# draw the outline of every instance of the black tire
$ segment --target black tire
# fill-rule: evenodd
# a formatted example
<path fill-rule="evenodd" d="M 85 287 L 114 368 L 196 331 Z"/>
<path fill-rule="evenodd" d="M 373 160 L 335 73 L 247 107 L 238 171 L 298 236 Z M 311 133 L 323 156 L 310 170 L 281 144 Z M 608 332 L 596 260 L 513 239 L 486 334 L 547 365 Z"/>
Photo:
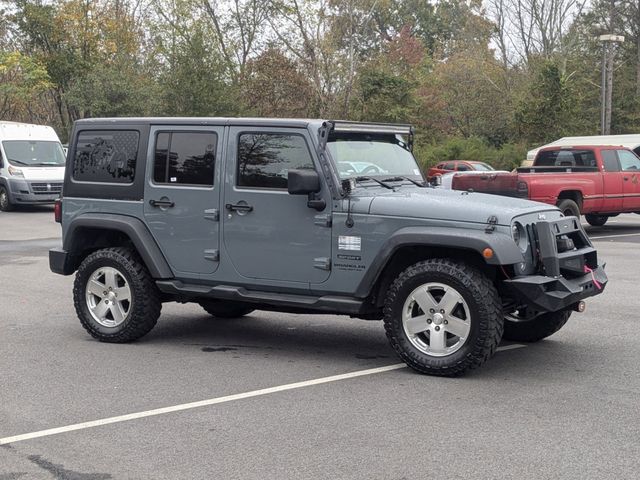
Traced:
<path fill-rule="evenodd" d="M 566 324 L 572 312 L 570 311 L 559 311 L 546 313 L 527 321 L 514 321 L 509 319 L 510 315 L 505 316 L 503 337 L 508 340 L 523 342 L 537 342 L 555 333 Z M 513 316 L 517 317 L 517 313 L 514 313 Z"/>
<path fill-rule="evenodd" d="M 199 303 L 206 312 L 215 317 L 220 318 L 238 318 L 246 315 L 254 311 L 254 309 L 244 304 L 232 302 L 233 301 L 204 300 L 199 302 Z"/>
<path fill-rule="evenodd" d="M 0 211 L 8 212 L 14 210 L 14 206 L 10 201 L 9 195 L 7 190 L 5 186 L 0 185 Z"/>
<path fill-rule="evenodd" d="M 557 206 L 562 212 L 565 216 L 574 216 L 580 218 L 581 214 L 578 204 L 574 201 L 570 199 L 563 199 L 558 201 Z"/>
<path fill-rule="evenodd" d="M 585 218 L 588 223 L 593 226 L 604 226 L 608 220 L 609 218 L 610 217 L 603 215 L 599 215 L 587 214 L 586 213 Z"/>
<path fill-rule="evenodd" d="M 160 293 L 144 264 L 135 251 L 121 247 L 102 249 L 94 252 L 84 259 L 77 272 L 73 292 L 75 309 L 82 325 L 90 335 L 103 342 L 116 343 L 127 343 L 138 339 L 150 332 L 157 322 L 162 306 Z M 102 267 L 111 267 L 116 269 L 128 283 L 131 298 L 128 310 L 123 322 L 116 326 L 106 326 L 97 321 L 90 312 L 87 299 L 87 284 L 94 273 Z"/>
<path fill-rule="evenodd" d="M 384 305 L 384 322 L 386 333 L 391 345 L 403 361 L 416 371 L 427 374 L 442 376 L 456 376 L 478 367 L 493 356 L 502 338 L 504 317 L 500 298 L 494 285 L 484 274 L 469 265 L 451 260 L 439 258 L 419 262 L 405 269 L 394 281 L 387 292 Z M 419 287 L 427 285 L 440 284 L 454 289 L 462 298 L 466 304 L 470 313 L 468 332 L 466 338 L 457 351 L 443 356 L 434 356 L 418 348 L 408 335 L 402 320 L 406 301 Z M 429 327 L 437 329 L 434 315 Z M 418 308 L 417 315 L 426 314 L 422 308 Z M 446 333 L 447 343 L 452 339 Z M 431 345 L 430 335 L 428 340 Z"/>

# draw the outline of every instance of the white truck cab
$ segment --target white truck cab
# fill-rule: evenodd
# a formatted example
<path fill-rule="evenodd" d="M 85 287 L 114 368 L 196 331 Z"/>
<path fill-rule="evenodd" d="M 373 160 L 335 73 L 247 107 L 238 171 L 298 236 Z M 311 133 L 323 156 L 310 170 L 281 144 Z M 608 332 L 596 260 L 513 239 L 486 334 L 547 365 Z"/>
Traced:
<path fill-rule="evenodd" d="M 64 177 L 65 157 L 60 141 L 53 128 L 48 126 L 11 122 L 0 121 L 0 210 L 8 211 L 19 205 L 54 203 L 56 199 L 60 197 Z"/>

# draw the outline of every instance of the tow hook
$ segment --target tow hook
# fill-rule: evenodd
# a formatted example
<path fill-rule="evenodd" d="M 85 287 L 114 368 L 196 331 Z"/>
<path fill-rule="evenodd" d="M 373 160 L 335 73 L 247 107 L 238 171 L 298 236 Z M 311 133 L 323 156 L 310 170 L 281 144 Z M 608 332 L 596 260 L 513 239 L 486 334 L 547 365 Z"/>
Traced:
<path fill-rule="evenodd" d="M 579 313 L 583 313 L 586 309 L 586 304 L 584 301 L 580 301 L 576 303 L 575 303 L 572 308 L 575 311 Z"/>

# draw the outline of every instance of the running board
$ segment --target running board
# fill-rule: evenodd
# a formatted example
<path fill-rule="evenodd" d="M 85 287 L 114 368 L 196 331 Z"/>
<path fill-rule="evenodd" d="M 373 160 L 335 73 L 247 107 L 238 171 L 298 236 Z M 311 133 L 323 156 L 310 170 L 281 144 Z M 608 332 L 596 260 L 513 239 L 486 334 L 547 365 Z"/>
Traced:
<path fill-rule="evenodd" d="M 157 280 L 156 284 L 161 292 L 184 298 L 209 298 L 259 304 L 267 306 L 314 311 L 318 311 L 352 315 L 364 312 L 364 301 L 350 297 L 338 296 L 317 296 L 288 294 L 251 290 L 241 287 L 222 285 L 211 286 L 195 284 L 186 284 L 177 280 Z"/>

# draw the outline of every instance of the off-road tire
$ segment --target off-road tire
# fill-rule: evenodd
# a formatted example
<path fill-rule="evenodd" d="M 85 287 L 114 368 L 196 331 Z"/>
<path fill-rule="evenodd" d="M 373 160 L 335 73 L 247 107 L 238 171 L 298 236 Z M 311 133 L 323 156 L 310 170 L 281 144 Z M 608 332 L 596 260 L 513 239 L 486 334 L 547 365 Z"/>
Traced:
<path fill-rule="evenodd" d="M 138 339 L 150 332 L 157 322 L 162 306 L 160 293 L 144 264 L 135 251 L 122 247 L 100 249 L 86 257 L 82 262 L 77 272 L 73 290 L 74 304 L 76 311 L 82 325 L 91 336 L 103 342 L 116 343 L 127 343 Z M 87 282 L 92 274 L 98 269 L 106 266 L 113 267 L 123 274 L 131 288 L 131 307 L 124 321 L 116 327 L 106 327 L 97 322 L 90 313 L 87 304 L 85 291 Z"/>
<path fill-rule="evenodd" d="M 13 210 L 14 209 L 14 205 L 10 202 L 9 194 L 6 188 L 6 187 L 0 185 L 0 211 L 8 212 Z"/>
<path fill-rule="evenodd" d="M 244 304 L 232 302 L 233 301 L 204 300 L 199 302 L 199 303 L 206 312 L 215 317 L 220 318 L 238 318 L 246 315 L 254 311 L 254 309 Z"/>
<path fill-rule="evenodd" d="M 504 333 L 503 338 L 508 340 L 522 342 L 537 342 L 555 333 L 563 327 L 567 322 L 572 312 L 573 311 L 562 311 L 546 313 L 527 321 L 517 321 L 509 320 L 508 315 L 505 319 L 504 324 Z"/>
<path fill-rule="evenodd" d="M 603 215 L 599 215 L 587 214 L 586 213 L 585 218 L 588 223 L 593 226 L 604 226 L 608 220 L 609 218 L 610 217 Z"/>
<path fill-rule="evenodd" d="M 570 199 L 563 199 L 558 201 L 557 206 L 562 212 L 566 216 L 574 216 L 578 218 L 581 216 L 580 209 L 577 203 Z"/>
<path fill-rule="evenodd" d="M 400 357 L 408 366 L 421 373 L 440 376 L 458 376 L 470 369 L 477 368 L 493 356 L 502 338 L 504 317 L 500 298 L 494 284 L 481 272 L 467 264 L 444 258 L 437 258 L 419 262 L 405 269 L 392 283 L 386 295 L 384 306 L 384 326 L 391 345 Z M 403 328 L 402 313 L 406 299 L 417 287 L 431 282 L 435 282 L 453 287 L 461 295 L 468 306 L 471 314 L 469 335 L 463 345 L 454 353 L 444 356 L 429 355 L 421 351 L 412 344 Z"/>

